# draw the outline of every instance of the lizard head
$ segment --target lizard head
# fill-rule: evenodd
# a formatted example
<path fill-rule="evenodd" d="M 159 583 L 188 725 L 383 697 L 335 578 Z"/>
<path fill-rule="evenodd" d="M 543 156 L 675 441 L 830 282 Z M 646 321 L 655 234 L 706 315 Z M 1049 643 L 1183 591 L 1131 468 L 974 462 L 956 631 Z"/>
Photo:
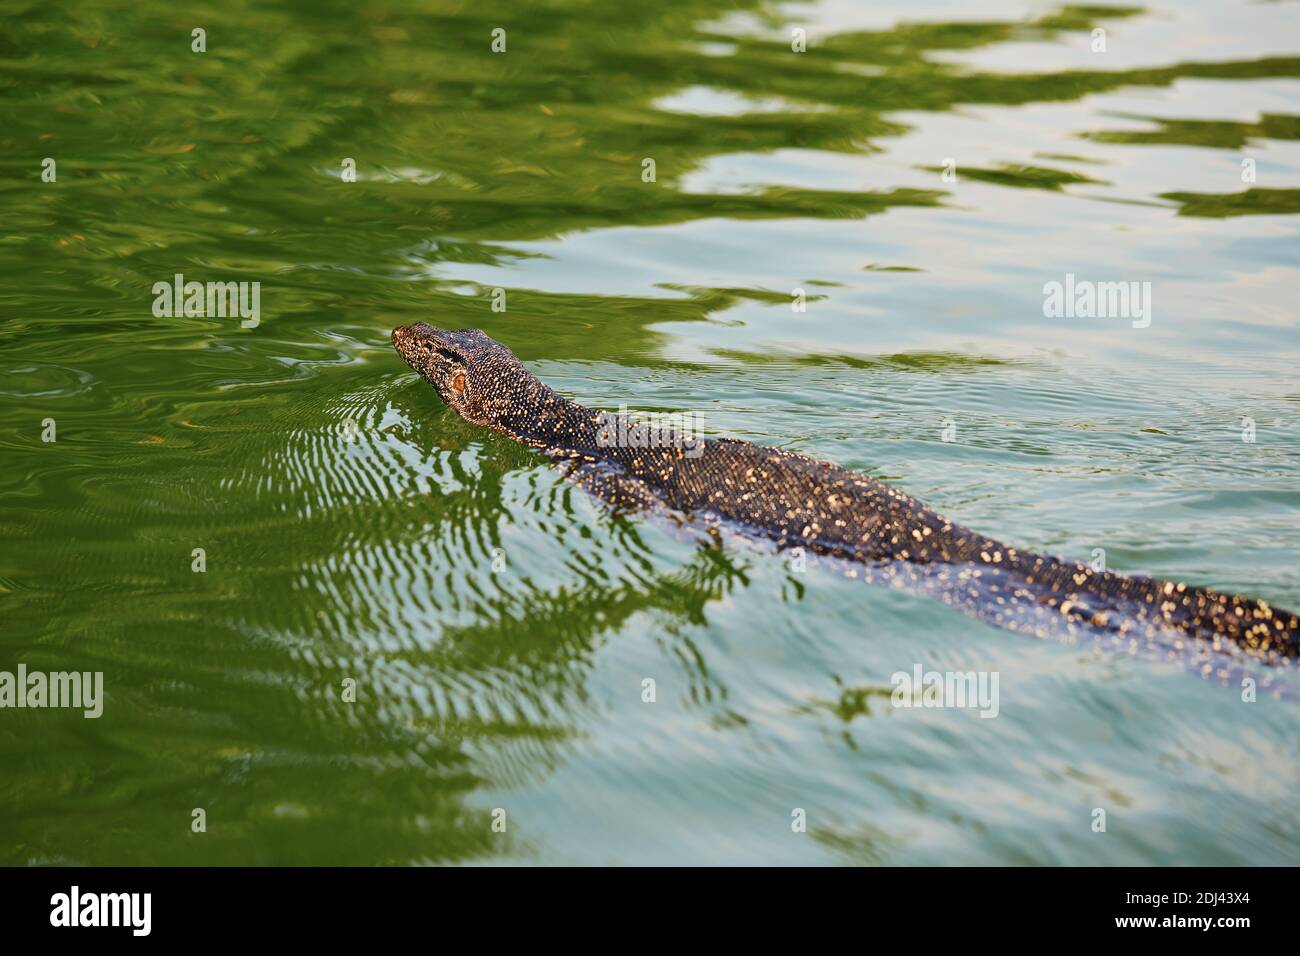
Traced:
<path fill-rule="evenodd" d="M 410 366 L 433 386 L 445 403 L 465 419 L 481 426 L 507 431 L 506 422 L 546 389 L 518 360 L 510 350 L 477 329 L 442 331 L 423 322 L 395 328 L 390 336 L 395 349 Z"/>

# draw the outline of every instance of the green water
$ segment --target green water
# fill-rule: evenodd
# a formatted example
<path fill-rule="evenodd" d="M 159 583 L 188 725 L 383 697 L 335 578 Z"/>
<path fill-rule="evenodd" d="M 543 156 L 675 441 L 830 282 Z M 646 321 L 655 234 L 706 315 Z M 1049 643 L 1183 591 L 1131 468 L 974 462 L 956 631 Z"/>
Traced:
<path fill-rule="evenodd" d="M 793 448 L 889 479 L 960 522 L 1024 547 L 1060 553 L 1300 606 L 1300 406 L 1296 292 L 1300 271 L 1300 25 L 1293 4 L 1166 2 L 1131 9 L 959 3 L 391 3 L 54 4 L 9 0 L 0 37 L 0 671 L 103 671 L 104 712 L 0 709 L 0 861 L 12 864 L 446 863 L 1278 864 L 1300 857 L 1300 706 L 1219 687 L 1173 668 L 999 632 L 934 603 L 741 550 L 705 551 L 651 521 L 612 517 L 529 451 L 451 416 L 389 348 L 388 330 L 414 321 L 487 330 L 566 396 L 596 407 L 700 414 L 708 432 Z M 915 667 L 1000 674 L 1000 713 L 891 707 L 891 675 Z M 1069 274 L 1092 281 L 1151 282 L 1151 321 L 1044 317 L 1043 286 Z M 185 279 L 260 283 L 260 320 L 153 315 L 154 283 Z M 807 52 L 790 50 L 794 26 L 807 29 Z"/>

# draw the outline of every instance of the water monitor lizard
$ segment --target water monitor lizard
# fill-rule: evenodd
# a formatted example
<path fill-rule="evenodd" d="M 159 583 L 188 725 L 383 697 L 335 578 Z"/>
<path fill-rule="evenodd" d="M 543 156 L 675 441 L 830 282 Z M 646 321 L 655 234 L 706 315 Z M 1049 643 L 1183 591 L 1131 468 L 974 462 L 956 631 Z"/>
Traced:
<path fill-rule="evenodd" d="M 732 439 L 700 439 L 671 432 L 650 433 L 640 423 L 566 400 L 530 373 L 508 349 L 479 330 L 441 331 L 422 323 L 395 328 L 391 342 L 408 364 L 435 388 L 442 400 L 469 422 L 498 431 L 567 464 L 567 476 L 620 510 L 661 509 L 788 549 L 798 548 L 846 564 L 851 575 L 927 593 L 995 625 L 1041 636 L 1088 635 L 1136 654 L 1191 661 L 1206 674 L 1219 667 L 1209 650 L 1271 662 L 1300 659 L 1300 618 L 1260 601 L 1179 583 L 1096 570 L 1086 564 L 1016 549 L 952 522 L 901 491 L 865 475 L 800 454 Z"/>

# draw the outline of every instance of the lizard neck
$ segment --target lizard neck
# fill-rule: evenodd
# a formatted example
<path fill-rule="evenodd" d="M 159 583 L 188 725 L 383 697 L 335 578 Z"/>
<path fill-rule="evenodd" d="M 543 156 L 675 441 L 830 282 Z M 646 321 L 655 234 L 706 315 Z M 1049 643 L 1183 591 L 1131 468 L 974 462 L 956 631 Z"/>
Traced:
<path fill-rule="evenodd" d="M 537 447 L 552 447 L 576 451 L 596 449 L 600 413 L 563 397 L 537 381 L 524 395 L 512 397 L 505 408 L 491 421 L 491 426 L 522 443 Z"/>

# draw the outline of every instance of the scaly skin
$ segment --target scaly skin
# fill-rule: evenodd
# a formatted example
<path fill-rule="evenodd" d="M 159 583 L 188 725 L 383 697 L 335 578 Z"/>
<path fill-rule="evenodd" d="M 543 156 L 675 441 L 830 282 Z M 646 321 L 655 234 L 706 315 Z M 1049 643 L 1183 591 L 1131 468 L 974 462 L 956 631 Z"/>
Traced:
<path fill-rule="evenodd" d="M 701 439 L 650 430 L 628 419 L 584 407 L 561 397 L 528 372 L 509 350 L 478 330 L 440 331 L 419 323 L 392 331 L 396 351 L 466 420 L 497 431 L 569 464 L 568 476 L 618 509 L 641 510 L 659 506 L 775 543 L 777 549 L 799 548 L 865 566 L 863 576 L 907 587 L 925 578 L 940 599 L 1006 629 L 1042 633 L 1045 618 L 1107 636 L 1118 645 L 1160 640 L 1184 653 L 1182 635 L 1190 635 L 1216 651 L 1234 648 L 1265 662 L 1300 658 L 1300 621 L 1294 613 L 1273 609 L 1263 602 L 1179 583 L 1093 570 L 1090 566 L 1015 549 L 956 524 L 902 492 L 862 474 L 795 453 L 728 439 Z"/>

